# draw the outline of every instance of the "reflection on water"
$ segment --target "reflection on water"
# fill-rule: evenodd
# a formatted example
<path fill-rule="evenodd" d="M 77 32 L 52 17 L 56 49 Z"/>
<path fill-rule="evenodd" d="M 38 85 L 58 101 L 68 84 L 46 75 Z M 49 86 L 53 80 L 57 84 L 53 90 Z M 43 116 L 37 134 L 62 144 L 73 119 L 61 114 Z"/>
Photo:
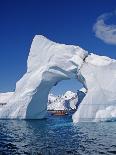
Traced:
<path fill-rule="evenodd" d="M 0 154 L 7 154 L 5 155 L 13 154 L 19 154 L 24 155 L 22 154 L 47 155 L 81 155 L 89 155 L 106 154 L 110 155 L 111 154 L 116 154 L 116 122 L 93 123 L 80 123 L 76 125 L 73 124 L 71 120 L 72 119 L 67 116 L 60 117 L 54 116 L 44 120 L 27 120 L 29 121 L 21 120 L 0 120 Z"/>

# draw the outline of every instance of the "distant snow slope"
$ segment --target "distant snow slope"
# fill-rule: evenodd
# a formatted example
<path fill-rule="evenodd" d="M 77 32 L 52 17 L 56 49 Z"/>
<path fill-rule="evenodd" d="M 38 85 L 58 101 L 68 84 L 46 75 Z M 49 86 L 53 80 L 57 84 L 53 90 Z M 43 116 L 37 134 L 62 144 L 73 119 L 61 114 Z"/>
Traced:
<path fill-rule="evenodd" d="M 71 91 L 67 91 L 64 95 L 59 96 L 55 96 L 55 100 L 53 100 L 53 95 L 49 94 L 48 99 L 48 108 L 47 106 L 48 110 L 67 110 L 76 109 L 76 107 L 78 99 L 77 94 Z"/>
<path fill-rule="evenodd" d="M 83 49 L 78 46 L 68 45 L 55 43 L 46 38 L 42 36 L 38 35 L 33 40 L 28 58 L 27 65 L 27 71 L 24 75 L 16 84 L 16 88 L 14 93 L 8 101 L 6 105 L 0 110 L 0 118 L 38 119 L 44 118 L 46 116 L 48 95 L 53 86 L 62 80 L 70 79 L 72 78 L 76 78 L 83 84 L 87 91 L 87 95 L 84 98 L 79 106 L 78 110 L 76 112 L 73 116 L 73 120 L 75 123 L 81 121 L 97 121 L 113 119 L 113 121 L 116 117 L 116 86 L 115 88 L 116 82 L 116 60 L 114 60 L 104 56 L 100 56 L 93 54 L 89 54 Z"/>
<path fill-rule="evenodd" d="M 83 92 L 85 92 L 85 88 L 82 89 L 78 91 L 76 92 L 78 93 L 71 92 L 73 91 L 68 91 L 64 94 L 60 96 L 53 96 L 53 94 L 49 94 L 48 99 L 48 110 L 68 110 L 68 111 L 72 110 L 76 110 L 82 100 L 86 94 Z"/>

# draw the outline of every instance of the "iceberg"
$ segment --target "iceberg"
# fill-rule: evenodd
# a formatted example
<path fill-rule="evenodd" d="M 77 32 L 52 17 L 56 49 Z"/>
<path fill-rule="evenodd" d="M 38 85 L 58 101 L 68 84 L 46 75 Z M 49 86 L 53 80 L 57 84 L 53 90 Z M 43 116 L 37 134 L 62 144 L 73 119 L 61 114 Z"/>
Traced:
<path fill-rule="evenodd" d="M 108 113 L 105 115 L 105 119 L 114 118 L 116 117 L 116 86 L 115 88 L 116 80 L 116 60 L 114 60 L 104 56 L 100 56 L 93 54 L 88 54 L 88 52 L 78 46 L 61 44 L 51 41 L 45 37 L 40 35 L 36 35 L 33 40 L 27 62 L 27 71 L 21 79 L 16 83 L 16 87 L 15 91 L 12 95 L 7 101 L 7 104 L 0 109 L 0 119 L 8 119 L 41 119 L 46 117 L 48 97 L 48 95 L 53 86 L 62 80 L 65 80 L 75 78 L 81 82 L 86 90 L 86 95 L 80 104 L 77 110 L 72 118 L 74 123 L 81 121 L 99 121 L 104 119 L 103 114 Z"/>

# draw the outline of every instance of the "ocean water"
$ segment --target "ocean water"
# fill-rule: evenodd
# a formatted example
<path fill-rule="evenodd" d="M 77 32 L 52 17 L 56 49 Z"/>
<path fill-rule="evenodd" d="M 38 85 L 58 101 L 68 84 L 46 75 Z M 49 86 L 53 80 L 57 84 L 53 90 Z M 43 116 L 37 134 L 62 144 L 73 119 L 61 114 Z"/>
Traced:
<path fill-rule="evenodd" d="M 21 120 L 0 120 L 0 155 L 10 155 L 19 154 L 24 155 L 22 154 L 37 155 L 100 155 L 98 154 L 107 155 L 112 155 L 116 154 L 116 122 L 112 122 L 90 123 L 79 123 L 75 125 L 72 122 L 71 117 L 65 116 L 52 116 L 52 117 L 42 120 L 27 120 L 29 121 Z"/>

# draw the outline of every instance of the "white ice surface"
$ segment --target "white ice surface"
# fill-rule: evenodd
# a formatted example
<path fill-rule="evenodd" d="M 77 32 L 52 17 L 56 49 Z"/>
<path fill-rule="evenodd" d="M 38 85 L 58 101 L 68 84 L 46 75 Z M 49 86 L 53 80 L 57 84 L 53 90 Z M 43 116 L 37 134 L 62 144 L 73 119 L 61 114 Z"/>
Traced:
<path fill-rule="evenodd" d="M 86 60 L 81 69 L 81 73 L 85 79 L 87 88 L 88 89 L 87 94 L 80 105 L 79 108 L 73 116 L 73 120 L 76 124 L 76 122 L 91 121 L 101 121 L 111 119 L 111 117 L 116 118 L 116 60 L 113 60 L 107 57 L 97 56 L 99 55 L 90 54 L 86 59 Z M 108 110 L 111 106 L 113 108 L 109 110 Z"/>
<path fill-rule="evenodd" d="M 9 99 L 10 99 L 14 92 L 8 92 L 6 93 L 0 93 L 0 103 L 7 103 Z"/>

